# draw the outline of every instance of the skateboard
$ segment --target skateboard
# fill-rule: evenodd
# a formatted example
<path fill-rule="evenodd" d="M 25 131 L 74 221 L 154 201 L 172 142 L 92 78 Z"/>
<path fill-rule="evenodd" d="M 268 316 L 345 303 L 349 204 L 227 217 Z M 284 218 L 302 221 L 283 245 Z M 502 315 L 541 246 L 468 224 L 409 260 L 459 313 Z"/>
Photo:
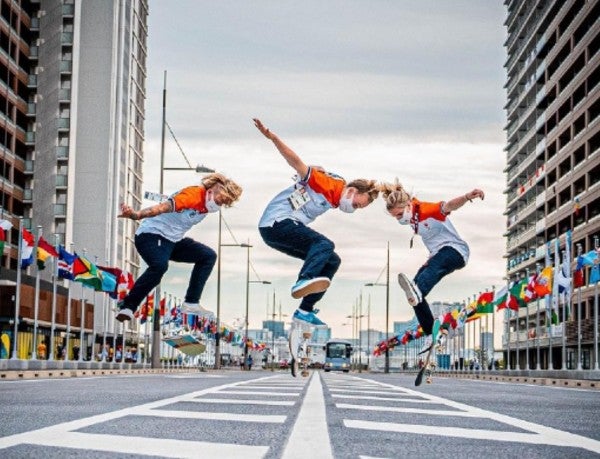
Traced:
<path fill-rule="evenodd" d="M 290 367 L 291 373 L 293 377 L 297 377 L 298 373 L 303 377 L 309 376 L 309 372 L 308 370 L 310 362 L 308 343 L 312 335 L 312 333 L 309 325 L 304 325 L 294 322 L 291 327 L 288 341 L 289 345 L 290 353 L 292 357 Z"/>
<path fill-rule="evenodd" d="M 424 377 L 427 383 L 431 385 L 436 366 L 435 357 L 435 353 L 443 351 L 444 343 L 443 336 L 447 334 L 447 330 L 440 328 L 438 320 L 434 326 L 433 343 L 427 352 L 427 353 L 423 367 L 419 371 L 415 380 L 415 386 L 420 386 Z"/>

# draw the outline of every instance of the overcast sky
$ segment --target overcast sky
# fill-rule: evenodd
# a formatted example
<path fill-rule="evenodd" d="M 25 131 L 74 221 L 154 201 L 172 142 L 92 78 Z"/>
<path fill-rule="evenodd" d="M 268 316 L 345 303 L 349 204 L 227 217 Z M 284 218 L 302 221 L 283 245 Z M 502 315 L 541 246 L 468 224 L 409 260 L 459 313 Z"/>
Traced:
<path fill-rule="evenodd" d="M 350 180 L 360 177 L 391 181 L 396 177 L 420 199 L 434 201 L 451 199 L 477 187 L 486 191 L 486 200 L 474 202 L 451 214 L 451 221 L 472 249 L 468 267 L 444 279 L 429 295 L 429 301 L 461 301 L 502 282 L 504 271 L 504 198 L 505 134 L 504 8 L 502 2 L 413 0 L 365 1 L 184 1 L 170 2 L 150 0 L 144 190 L 158 192 L 163 75 L 167 70 L 167 120 L 190 161 L 212 167 L 236 180 L 245 189 L 240 202 L 223 213 L 236 241 L 225 229 L 223 243 L 251 242 L 251 280 L 269 280 L 273 285 L 250 284 L 250 328 L 260 328 L 275 293 L 277 313 L 281 302 L 283 314 L 291 315 L 298 303 L 289 293 L 302 263 L 264 245 L 256 225 L 268 201 L 291 182 L 293 172 L 273 145 L 254 128 L 251 118 L 258 117 L 309 164 L 317 164 Z M 420 240 L 409 250 L 410 231 L 386 214 L 381 198 L 367 208 L 349 215 L 333 209 L 310 225 L 334 241 L 343 262 L 329 290 L 319 305 L 321 318 L 332 327 L 334 336 L 350 337 L 351 327 L 342 325 L 362 294 L 363 314 L 371 300 L 371 328 L 385 329 L 385 287 L 364 287 L 365 282 L 385 282 L 386 245 L 389 240 L 391 261 L 390 322 L 408 319 L 413 315 L 395 279 L 400 270 L 413 276 L 428 256 Z M 230 324 L 245 314 L 246 250 L 233 247 L 222 247 L 222 319 Z M 191 267 L 172 263 L 162 289 L 183 298 Z M 214 213 L 188 234 L 217 250 L 218 217 Z M 199 181 L 193 172 L 164 172 L 165 193 Z M 167 137 L 165 167 L 187 166 L 174 141 Z M 209 309 L 216 309 L 216 267 L 200 302 Z"/>

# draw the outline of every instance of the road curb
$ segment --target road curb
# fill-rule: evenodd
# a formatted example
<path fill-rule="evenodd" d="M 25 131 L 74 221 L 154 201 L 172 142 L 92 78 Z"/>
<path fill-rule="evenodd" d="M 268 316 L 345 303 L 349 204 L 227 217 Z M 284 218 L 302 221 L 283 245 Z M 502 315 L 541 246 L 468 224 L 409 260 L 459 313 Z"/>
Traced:
<path fill-rule="evenodd" d="M 29 370 L 17 371 L 13 370 L 5 371 L 0 371 L 0 380 L 19 380 L 42 379 L 54 379 L 99 376 L 110 375 L 138 375 L 147 374 L 178 373 L 202 372 L 205 370 L 187 368 L 175 369 L 151 369 L 148 368 L 144 369 L 59 369 L 37 370 Z"/>
<path fill-rule="evenodd" d="M 443 372 L 437 371 L 437 376 L 462 379 L 467 379 L 487 381 L 511 383 L 530 384 L 556 387 L 571 388 L 582 388 L 596 390 L 600 390 L 600 381 L 595 380 L 568 379 L 532 376 L 493 375 L 477 374 L 460 374 L 448 372 Z"/>

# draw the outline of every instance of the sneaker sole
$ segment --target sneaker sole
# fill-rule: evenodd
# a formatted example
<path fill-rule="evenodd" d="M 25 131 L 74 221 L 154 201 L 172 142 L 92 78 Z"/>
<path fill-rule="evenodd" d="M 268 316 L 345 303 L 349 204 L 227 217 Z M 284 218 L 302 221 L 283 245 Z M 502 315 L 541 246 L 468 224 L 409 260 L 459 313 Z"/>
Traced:
<path fill-rule="evenodd" d="M 307 327 L 324 328 L 328 328 L 327 324 L 321 324 L 319 325 L 311 323 L 307 321 L 293 317 L 292 321 L 296 324 L 299 325 Z"/>
<path fill-rule="evenodd" d="M 330 279 L 323 279 L 311 283 L 295 291 L 291 294 L 294 299 L 299 299 L 311 294 L 324 292 L 328 289 L 331 283 Z"/>
<path fill-rule="evenodd" d="M 417 305 L 418 303 L 417 299 L 414 293 L 411 285 L 409 280 L 404 274 L 400 273 L 398 276 L 398 282 L 400 286 L 404 291 L 406 295 L 408 303 L 413 307 Z"/>

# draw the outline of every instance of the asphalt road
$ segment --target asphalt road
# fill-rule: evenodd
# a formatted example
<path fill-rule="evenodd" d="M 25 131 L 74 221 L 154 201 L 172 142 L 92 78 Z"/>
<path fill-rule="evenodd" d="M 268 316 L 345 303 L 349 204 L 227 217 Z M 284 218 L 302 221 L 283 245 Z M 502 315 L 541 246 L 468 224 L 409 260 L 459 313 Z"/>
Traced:
<path fill-rule="evenodd" d="M 305 459 L 350 458 L 462 457 L 579 458 L 600 457 L 600 391 L 440 378 L 434 378 L 433 384 L 414 388 L 414 377 L 404 375 L 315 373 L 309 378 L 292 378 L 288 373 L 223 371 L 219 372 L 128 376 L 109 376 L 63 379 L 0 381 L 0 458 L 44 457 L 76 457 L 95 458 L 136 457 L 301 458 Z"/>

